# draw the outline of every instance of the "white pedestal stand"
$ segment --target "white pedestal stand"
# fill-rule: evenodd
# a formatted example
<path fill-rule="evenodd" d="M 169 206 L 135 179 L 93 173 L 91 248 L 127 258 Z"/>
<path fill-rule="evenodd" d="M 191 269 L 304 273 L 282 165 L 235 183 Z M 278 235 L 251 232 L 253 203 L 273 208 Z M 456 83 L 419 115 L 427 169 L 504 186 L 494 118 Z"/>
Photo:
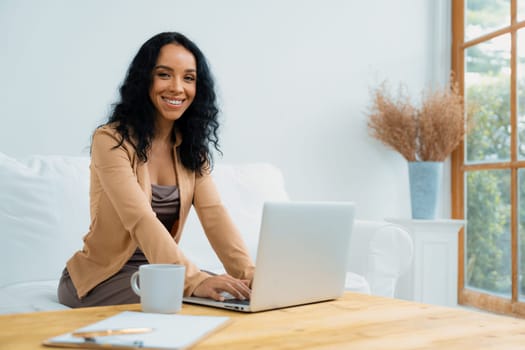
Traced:
<path fill-rule="evenodd" d="M 396 297 L 403 299 L 446 306 L 457 306 L 458 254 L 458 232 L 465 222 L 464 220 L 449 220 L 445 219 L 431 220 L 397 219 L 389 218 L 385 220 L 405 227 L 411 235 L 414 245 L 414 258 L 411 270 L 399 279 L 396 290 Z"/>

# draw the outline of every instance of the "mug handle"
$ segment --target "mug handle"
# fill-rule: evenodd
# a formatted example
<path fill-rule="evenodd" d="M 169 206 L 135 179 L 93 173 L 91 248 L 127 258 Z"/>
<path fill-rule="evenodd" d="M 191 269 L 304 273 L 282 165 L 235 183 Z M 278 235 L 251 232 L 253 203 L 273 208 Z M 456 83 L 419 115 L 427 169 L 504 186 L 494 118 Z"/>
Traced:
<path fill-rule="evenodd" d="M 139 287 L 137 281 L 139 277 L 139 271 L 137 271 L 133 273 L 130 279 L 130 283 L 133 291 L 139 296 L 141 296 L 141 292 Z"/>

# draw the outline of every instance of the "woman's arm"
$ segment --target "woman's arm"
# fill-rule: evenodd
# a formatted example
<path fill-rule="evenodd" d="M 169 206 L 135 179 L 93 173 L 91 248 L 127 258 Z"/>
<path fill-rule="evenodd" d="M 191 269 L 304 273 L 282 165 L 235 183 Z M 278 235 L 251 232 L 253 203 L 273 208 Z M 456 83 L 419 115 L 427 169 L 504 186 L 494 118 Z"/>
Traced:
<path fill-rule="evenodd" d="M 194 199 L 193 203 L 197 214 L 212 247 L 218 256 L 228 273 L 232 276 L 239 279 L 251 281 L 253 279 L 254 265 L 249 255 L 248 250 L 239 232 L 226 209 L 222 203 L 214 182 L 212 178 L 208 173 L 201 176 L 196 176 Z"/>

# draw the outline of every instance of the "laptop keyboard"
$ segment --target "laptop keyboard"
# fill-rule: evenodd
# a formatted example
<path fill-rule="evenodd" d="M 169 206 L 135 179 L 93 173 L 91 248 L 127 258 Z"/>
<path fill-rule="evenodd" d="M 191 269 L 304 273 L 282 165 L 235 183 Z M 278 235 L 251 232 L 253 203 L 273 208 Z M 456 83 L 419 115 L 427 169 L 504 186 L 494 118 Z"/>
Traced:
<path fill-rule="evenodd" d="M 249 300 L 242 300 L 234 298 L 230 293 L 224 292 L 220 294 L 226 299 L 223 301 L 231 304 L 242 305 L 248 305 L 250 304 Z"/>
<path fill-rule="evenodd" d="M 230 299 L 227 299 L 223 302 L 226 302 L 230 304 L 243 305 L 250 305 L 249 300 Z"/>

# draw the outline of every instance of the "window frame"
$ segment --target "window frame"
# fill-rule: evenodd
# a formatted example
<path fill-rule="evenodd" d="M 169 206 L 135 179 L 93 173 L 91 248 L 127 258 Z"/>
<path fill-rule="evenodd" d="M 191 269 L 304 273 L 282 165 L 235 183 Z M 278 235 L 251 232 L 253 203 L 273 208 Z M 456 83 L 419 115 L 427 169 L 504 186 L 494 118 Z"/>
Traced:
<path fill-rule="evenodd" d="M 459 85 L 460 92 L 464 94 L 465 65 L 465 52 L 468 48 L 501 35 L 510 34 L 511 38 L 510 114 L 511 138 L 511 161 L 479 164 L 464 164 L 464 142 L 461 143 L 451 156 L 451 210 L 452 218 L 459 219 L 465 219 L 465 174 L 469 171 L 480 170 L 509 169 L 511 173 L 511 223 L 511 267 L 512 291 L 510 299 L 484 293 L 466 288 L 465 283 L 465 229 L 461 229 L 458 239 L 458 303 L 494 312 L 518 316 L 525 316 L 525 301 L 519 301 L 518 278 L 519 265 L 518 252 L 519 216 L 518 209 L 518 169 L 525 169 L 525 160 L 518 160 L 517 147 L 518 142 L 517 89 L 517 36 L 518 30 L 525 27 L 525 21 L 517 22 L 517 6 L 518 0 L 510 0 L 511 15 L 510 20 L 510 25 L 488 33 L 468 41 L 464 41 L 465 27 L 465 0 L 452 0 L 452 37 L 451 66 Z"/>

